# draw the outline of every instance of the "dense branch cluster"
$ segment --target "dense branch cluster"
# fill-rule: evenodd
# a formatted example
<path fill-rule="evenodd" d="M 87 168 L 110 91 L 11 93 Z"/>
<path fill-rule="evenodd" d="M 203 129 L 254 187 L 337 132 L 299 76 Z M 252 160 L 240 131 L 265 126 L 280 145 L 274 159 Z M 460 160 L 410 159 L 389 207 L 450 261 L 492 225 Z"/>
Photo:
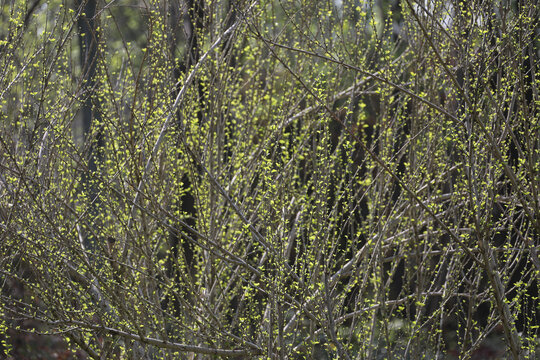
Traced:
<path fill-rule="evenodd" d="M 540 115 L 539 110 L 540 9 L 531 1 L 322 1 L 192 0 L 104 2 L 93 0 L 41 0 L 0 3 L 0 350 L 15 357 L 21 353 L 13 339 L 25 332 L 63 339 L 65 347 L 87 358 L 178 359 L 221 357 L 297 359 L 472 358 L 490 342 L 497 343 L 493 356 L 517 359 L 539 356 L 540 204 Z"/>

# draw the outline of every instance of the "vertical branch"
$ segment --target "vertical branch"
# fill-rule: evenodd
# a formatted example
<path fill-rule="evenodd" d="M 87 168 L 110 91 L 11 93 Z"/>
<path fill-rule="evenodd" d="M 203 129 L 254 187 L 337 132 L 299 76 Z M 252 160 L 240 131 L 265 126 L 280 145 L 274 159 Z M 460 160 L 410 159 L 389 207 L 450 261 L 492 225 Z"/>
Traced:
<path fill-rule="evenodd" d="M 204 4 L 203 0 L 188 0 L 186 4 L 188 8 L 187 15 L 183 20 L 184 24 L 183 29 L 186 34 L 186 53 L 183 62 L 177 64 L 176 59 L 177 40 L 180 36 L 182 16 L 180 12 L 180 3 L 176 1 L 171 2 L 170 10 L 172 36 L 169 48 L 174 63 L 173 70 L 173 75 L 177 85 L 171 95 L 173 100 L 177 98 L 181 90 L 181 77 L 183 73 L 188 73 L 199 61 L 201 56 L 198 35 L 203 29 Z M 187 270 L 187 275 L 193 276 L 194 266 L 194 252 L 192 240 L 182 235 L 174 225 L 169 234 L 169 253 L 167 261 L 167 274 L 176 284 L 180 284 L 182 276 L 178 258 L 182 258 Z M 182 178 L 181 198 L 174 200 L 173 206 L 186 216 L 184 223 L 193 229 L 196 229 L 196 214 L 195 199 L 193 192 L 192 180 L 187 171 Z M 199 81 L 194 79 L 194 83 L 198 90 L 199 102 L 202 106 L 203 89 Z M 176 109 L 176 125 L 180 131 L 182 122 L 180 109 Z M 178 315 L 180 311 L 180 304 L 178 299 L 172 299 L 172 306 Z M 202 123 L 202 110 L 199 106 L 197 113 L 198 122 Z M 181 147 L 183 142 L 179 139 L 177 145 Z"/>
<path fill-rule="evenodd" d="M 200 57 L 200 44 L 199 35 L 203 29 L 204 4 L 204 0 L 187 0 L 188 10 L 188 19 L 185 23 L 188 37 L 187 42 L 187 51 L 183 68 L 187 71 L 199 61 Z M 180 200 L 182 212 L 187 215 L 186 223 L 194 229 L 196 225 L 196 217 L 195 198 L 193 194 L 192 180 L 186 172 L 182 180 L 185 191 Z M 183 239 L 183 247 L 186 264 L 190 272 L 193 272 L 194 258 L 193 244 L 187 239 Z M 204 102 L 202 85 L 198 79 L 194 79 L 194 83 L 198 91 L 199 99 L 199 107 L 197 113 L 197 118 L 200 124 L 202 123 L 203 113 L 202 107 Z M 178 234 L 172 236 L 171 241 L 172 250 L 178 252 Z M 177 114 L 179 121 L 180 119 L 180 113 Z"/>
<path fill-rule="evenodd" d="M 96 18 L 96 0 L 75 0 L 75 5 L 80 14 L 77 21 L 79 33 L 80 56 L 83 103 L 81 109 L 84 138 L 87 145 L 88 167 L 82 176 L 82 181 L 83 185 L 89 192 L 90 207 L 89 212 L 89 218 L 96 218 L 99 205 L 97 185 L 92 182 L 92 173 L 96 171 L 100 156 L 100 150 L 103 146 L 103 140 L 100 128 L 93 136 L 92 131 L 93 126 L 100 120 L 98 99 L 94 96 L 96 81 L 96 73 L 98 53 L 98 43 L 99 39 L 98 28 L 98 24 Z M 94 247 L 94 241 L 89 234 L 93 232 L 91 228 L 85 236 L 85 248 L 91 251 Z"/>

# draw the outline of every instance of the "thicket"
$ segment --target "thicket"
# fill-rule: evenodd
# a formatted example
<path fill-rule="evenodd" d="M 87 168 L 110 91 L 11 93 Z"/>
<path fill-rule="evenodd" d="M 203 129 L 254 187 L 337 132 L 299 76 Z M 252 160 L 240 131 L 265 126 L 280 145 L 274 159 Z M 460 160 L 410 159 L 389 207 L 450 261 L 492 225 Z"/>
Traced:
<path fill-rule="evenodd" d="M 2 351 L 16 353 L 12 340 L 18 330 L 64 337 L 68 347 L 90 358 L 166 359 L 224 357 L 305 359 L 310 358 L 470 358 L 489 337 L 499 336 L 506 346 L 501 356 L 515 359 L 539 357 L 540 135 L 538 60 L 540 56 L 539 6 L 533 1 L 293 1 L 129 0 L 123 1 L 1 0 L 0 25 L 0 264 Z"/>

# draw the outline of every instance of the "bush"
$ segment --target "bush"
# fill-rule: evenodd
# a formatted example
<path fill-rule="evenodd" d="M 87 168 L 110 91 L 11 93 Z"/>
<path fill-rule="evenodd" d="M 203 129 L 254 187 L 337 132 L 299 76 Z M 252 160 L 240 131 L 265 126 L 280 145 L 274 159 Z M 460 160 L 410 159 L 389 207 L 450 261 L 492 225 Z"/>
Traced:
<path fill-rule="evenodd" d="M 538 356 L 539 200 L 539 120 L 538 107 L 539 9 L 531 2 L 448 2 L 444 1 L 308 2 L 187 1 L 110 3 L 50 1 L 2 4 L 0 32 L 1 129 L 0 192 L 2 327 L 11 331 L 30 319 L 39 333 L 58 334 L 67 340 L 67 346 L 91 358 L 205 358 L 209 357 L 282 358 L 474 358 L 487 348 L 497 356 L 516 358 Z M 5 352 L 15 342 L 4 335 Z"/>

